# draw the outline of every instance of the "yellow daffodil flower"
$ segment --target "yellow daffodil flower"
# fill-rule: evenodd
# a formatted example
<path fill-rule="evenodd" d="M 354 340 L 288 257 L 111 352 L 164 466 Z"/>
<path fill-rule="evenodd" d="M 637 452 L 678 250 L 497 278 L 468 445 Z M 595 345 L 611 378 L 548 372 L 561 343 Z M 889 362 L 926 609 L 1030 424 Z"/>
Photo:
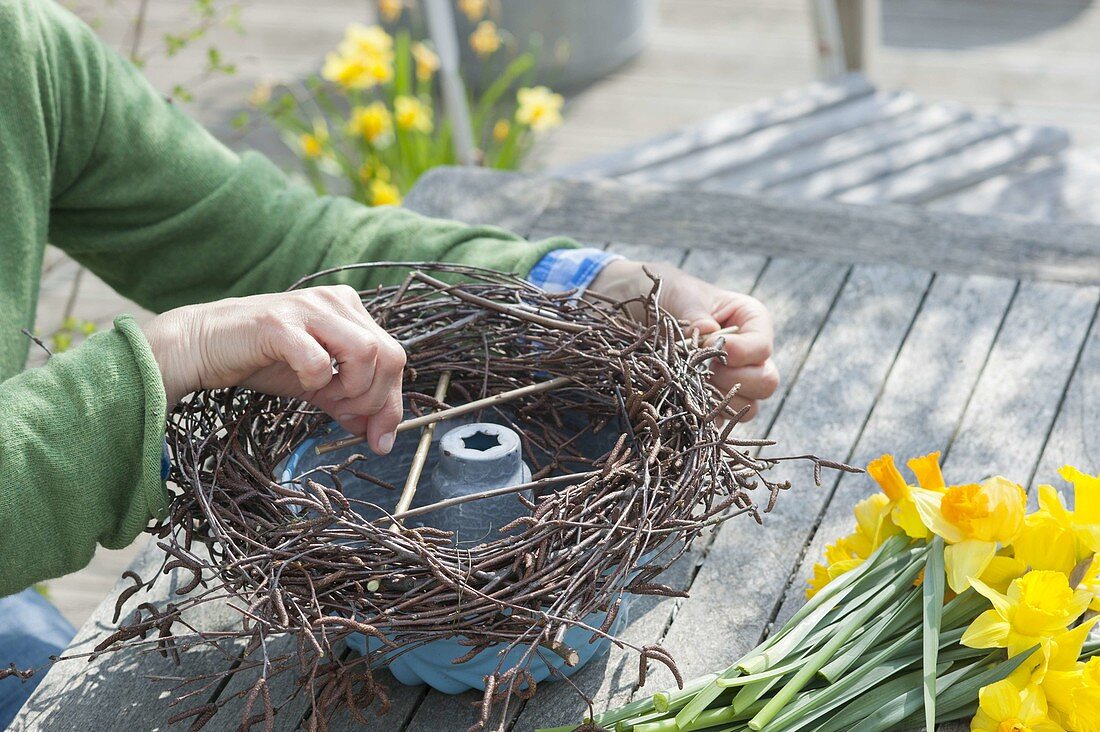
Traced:
<path fill-rule="evenodd" d="M 841 538 L 826 547 L 824 554 L 825 563 L 815 564 L 813 577 L 809 581 L 806 594 L 809 599 L 827 584 L 841 575 L 859 566 L 887 539 L 901 531 L 888 520 L 891 508 L 889 500 L 884 494 L 875 494 L 857 504 L 854 511 L 858 529 L 851 534 Z"/>
<path fill-rule="evenodd" d="M 942 536 L 948 544 L 945 550 L 945 561 L 948 583 L 953 591 L 960 593 L 969 587 L 971 578 L 980 577 L 995 556 L 999 545 L 1010 545 L 1022 529 L 1027 498 L 1022 487 L 1000 476 L 996 476 L 981 483 L 952 486 L 943 493 L 916 488 L 912 489 L 911 494 L 922 522 L 936 534 Z"/>
<path fill-rule="evenodd" d="M 1025 563 L 1013 556 L 1003 553 L 997 553 L 992 559 L 980 576 L 980 580 L 986 585 L 1002 593 L 1006 593 L 1011 582 L 1027 573 L 1029 568 Z"/>
<path fill-rule="evenodd" d="M 534 132 L 539 133 L 562 124 L 561 109 L 564 102 L 562 95 L 553 92 L 544 85 L 531 88 L 522 88 L 517 91 L 518 106 L 515 117 L 517 121 L 530 127 Z"/>
<path fill-rule="evenodd" d="M 246 99 L 251 106 L 260 107 L 268 103 L 271 99 L 274 86 L 271 80 L 267 79 L 262 79 L 256 83 Z"/>
<path fill-rule="evenodd" d="M 1039 489 L 1039 509 L 1025 517 L 1023 527 L 1013 543 L 1014 556 L 1034 569 L 1043 569 L 1057 571 L 1069 575 L 1079 560 L 1079 543 L 1072 527 L 1072 513 L 1066 510 L 1053 487 L 1043 484 Z"/>
<path fill-rule="evenodd" d="M 395 98 L 394 104 L 395 108 L 395 120 L 398 127 L 405 130 L 417 130 L 424 133 L 430 133 L 433 127 L 432 110 L 417 98 L 412 96 L 403 95 Z"/>
<path fill-rule="evenodd" d="M 815 563 L 813 576 L 809 579 L 806 594 L 807 599 L 811 598 L 832 581 L 846 572 L 858 567 L 865 559 L 858 556 L 852 548 L 853 537 L 857 536 L 853 534 L 842 538 L 827 546 L 824 552 L 825 563 Z"/>
<path fill-rule="evenodd" d="M 389 56 L 393 51 L 393 38 L 379 25 L 365 26 L 358 24 L 351 24 L 347 29 L 345 38 L 340 47 L 341 52 L 346 55 L 357 55 L 383 57 Z"/>
<path fill-rule="evenodd" d="M 505 119 L 499 119 L 494 125 L 492 132 L 493 139 L 498 142 L 504 142 L 507 138 L 511 131 L 511 125 L 509 121 Z"/>
<path fill-rule="evenodd" d="M 378 0 L 379 10 L 384 20 L 388 23 L 395 23 L 401 16 L 404 9 L 404 4 L 402 0 Z"/>
<path fill-rule="evenodd" d="M 1072 514 L 1073 528 L 1080 541 L 1093 553 L 1100 553 L 1100 477 L 1086 474 L 1074 467 L 1066 465 L 1058 473 L 1074 486 L 1074 510 Z"/>
<path fill-rule="evenodd" d="M 392 59 L 380 56 L 350 55 L 331 53 L 327 56 L 321 73 L 323 78 L 347 89 L 369 89 L 379 84 L 389 82 L 393 77 Z"/>
<path fill-rule="evenodd" d="M 1078 587 L 1087 591 L 1091 594 L 1092 598 L 1089 609 L 1095 612 L 1100 612 L 1100 555 L 1093 555 L 1090 563 L 1085 572 L 1082 580 Z"/>
<path fill-rule="evenodd" d="M 337 52 L 328 54 L 322 69 L 322 77 L 347 89 L 365 89 L 391 81 L 393 77 L 393 39 L 379 26 L 367 27 L 353 23 L 347 30 L 345 38 L 340 45 Z"/>
<path fill-rule="evenodd" d="M 416 76 L 421 81 L 428 81 L 438 69 L 440 65 L 440 61 L 438 56 L 432 49 L 422 42 L 417 42 L 412 44 L 411 51 L 415 61 Z"/>
<path fill-rule="evenodd" d="M 377 178 L 370 182 L 370 190 L 371 202 L 373 206 L 399 205 L 402 201 L 399 189 L 391 183 L 380 178 Z"/>
<path fill-rule="evenodd" d="M 487 58 L 497 51 L 502 46 L 502 39 L 495 23 L 488 20 L 482 20 L 476 27 L 469 37 L 470 46 L 481 59 Z"/>
<path fill-rule="evenodd" d="M 1067 729 L 1077 732 L 1100 732 L 1100 658 L 1094 657 L 1083 663 L 1077 663 L 1072 671 L 1066 672 L 1051 671 L 1044 682 L 1043 687 L 1050 701 L 1052 717 L 1056 719 Z"/>
<path fill-rule="evenodd" d="M 392 122 L 390 113 L 386 106 L 380 101 L 376 101 L 364 107 L 353 107 L 347 126 L 348 134 L 361 138 L 367 142 L 376 145 L 386 142 L 392 130 Z"/>
<path fill-rule="evenodd" d="M 458 6 L 460 10 L 467 18 L 470 23 L 474 23 L 481 19 L 485 14 L 487 9 L 487 0 L 458 0 Z"/>
<path fill-rule="evenodd" d="M 1041 690 L 1034 686 L 1030 686 L 1021 691 L 1008 680 L 1002 680 L 981 689 L 979 693 L 979 708 L 970 725 L 971 732 L 1065 732 L 1062 726 L 1055 722 L 1049 717 L 1047 702 Z"/>
<path fill-rule="evenodd" d="M 1099 618 L 1094 618 L 1056 637 L 1049 655 L 1047 666 L 1042 675 L 1036 673 L 1032 676 L 1041 686 L 1051 706 L 1050 716 L 1067 729 L 1084 732 L 1100 732 L 1100 659 L 1090 659 L 1087 663 L 1078 661 L 1085 641 Z"/>
<path fill-rule="evenodd" d="M 327 126 L 322 118 L 314 121 L 312 132 L 300 135 L 299 140 L 303 155 L 308 159 L 315 160 L 322 158 L 327 152 L 329 137 Z"/>
<path fill-rule="evenodd" d="M 908 485 L 905 479 L 897 468 L 892 455 L 885 454 L 867 464 L 867 473 L 878 483 L 891 505 L 890 514 L 891 520 L 909 536 L 916 539 L 929 538 L 931 533 L 927 526 L 923 523 L 912 498 L 912 486 Z M 910 460 L 908 464 L 918 478 L 921 487 L 929 491 L 942 493 L 944 489 L 944 482 L 939 465 L 939 451 L 928 455 Z"/>
<path fill-rule="evenodd" d="M 992 603 L 993 608 L 980 614 L 966 630 L 961 640 L 963 645 L 974 648 L 1007 648 L 1010 656 L 1016 655 L 1038 644 L 1049 656 L 1050 641 L 1061 633 L 1087 609 L 1091 597 L 1088 592 L 1071 588 L 1065 574 L 1046 570 L 1034 570 L 1010 583 L 1007 594 L 1002 594 L 976 579 L 971 580 L 972 586 Z"/>

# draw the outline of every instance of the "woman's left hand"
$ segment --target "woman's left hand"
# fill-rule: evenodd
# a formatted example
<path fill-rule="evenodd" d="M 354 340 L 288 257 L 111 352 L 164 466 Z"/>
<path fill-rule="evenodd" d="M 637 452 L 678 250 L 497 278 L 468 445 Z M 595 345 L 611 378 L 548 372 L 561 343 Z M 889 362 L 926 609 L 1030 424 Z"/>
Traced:
<path fill-rule="evenodd" d="M 742 385 L 731 404 L 732 409 L 750 408 L 744 419 L 751 419 L 758 411 L 758 402 L 771 396 L 779 385 L 779 373 L 771 357 L 773 349 L 773 325 L 771 315 L 762 303 L 749 295 L 723 290 L 688 274 L 671 265 L 660 263 L 645 263 L 627 260 L 616 260 L 607 264 L 590 286 L 591 290 L 619 300 L 634 298 L 649 292 L 653 284 L 645 269 L 662 279 L 662 307 L 704 335 L 735 325 L 738 332 L 723 336 L 727 359 L 725 364 L 715 364 L 713 384 L 725 393 L 736 384 Z"/>

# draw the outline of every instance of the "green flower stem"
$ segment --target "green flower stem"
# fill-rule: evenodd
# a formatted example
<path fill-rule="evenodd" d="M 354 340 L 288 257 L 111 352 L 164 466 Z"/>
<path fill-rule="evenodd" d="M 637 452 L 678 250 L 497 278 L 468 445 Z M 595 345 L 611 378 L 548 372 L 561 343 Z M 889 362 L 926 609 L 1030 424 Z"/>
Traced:
<path fill-rule="evenodd" d="M 652 705 L 655 710 L 661 712 L 677 711 L 685 705 L 700 691 L 718 678 L 718 674 L 710 674 L 688 681 L 682 689 L 674 689 L 655 693 L 652 697 Z"/>
<path fill-rule="evenodd" d="M 757 673 L 779 663 L 796 650 L 810 650 L 833 637 L 835 632 L 850 614 L 857 611 L 877 596 L 885 582 L 912 564 L 916 558 L 922 557 L 926 549 L 921 546 L 890 556 L 840 592 L 830 598 L 793 628 L 787 623 L 781 636 L 771 647 L 755 654 L 749 661 L 738 665 L 748 673 Z"/>
<path fill-rule="evenodd" d="M 715 683 L 719 686 L 725 688 L 730 688 L 746 686 L 756 682 L 778 678 L 797 670 L 801 665 L 800 659 L 796 659 L 784 665 L 774 667 L 756 674 L 739 676 L 731 678 L 718 678 Z"/>
<path fill-rule="evenodd" d="M 865 625 L 868 619 L 872 617 L 890 602 L 906 591 L 918 574 L 924 564 L 914 561 L 909 567 L 889 583 L 872 600 L 856 610 L 826 644 L 813 654 L 791 680 L 787 682 L 749 723 L 750 730 L 760 730 L 776 716 L 833 656 L 837 650 Z"/>
<path fill-rule="evenodd" d="M 937 683 L 936 672 L 937 662 L 940 645 L 940 634 L 943 611 L 943 600 L 945 588 L 944 541 L 942 537 L 935 536 L 927 554 L 922 588 L 923 612 L 923 655 L 922 660 L 923 682 L 923 699 L 925 715 L 925 732 L 935 732 Z"/>
<path fill-rule="evenodd" d="M 836 682 L 846 671 L 869 651 L 872 645 L 891 635 L 891 630 L 908 627 L 920 612 L 919 603 L 919 590 L 912 590 L 906 597 L 892 612 L 886 614 L 866 631 L 858 635 L 856 641 L 850 644 L 833 658 L 819 671 L 819 675 L 830 683 Z"/>
<path fill-rule="evenodd" d="M 869 667 L 852 672 L 834 684 L 802 694 L 775 717 L 768 727 L 769 732 L 792 732 L 805 729 L 809 723 L 835 710 L 842 705 L 858 697 L 861 703 L 866 703 L 866 695 L 877 686 L 920 660 L 918 655 L 885 661 L 879 665 Z"/>

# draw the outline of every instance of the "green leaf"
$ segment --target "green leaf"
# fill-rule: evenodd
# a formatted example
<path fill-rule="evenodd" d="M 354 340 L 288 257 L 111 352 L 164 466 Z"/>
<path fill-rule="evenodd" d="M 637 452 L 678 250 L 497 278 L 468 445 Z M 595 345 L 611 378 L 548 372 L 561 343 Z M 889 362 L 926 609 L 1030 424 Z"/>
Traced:
<path fill-rule="evenodd" d="M 1004 655 L 1002 651 L 997 651 L 974 663 L 965 669 L 968 673 L 965 678 L 948 689 L 941 689 L 937 705 L 944 711 L 951 711 L 976 699 L 981 688 L 1007 678 L 1039 648 L 1035 646 L 1030 649 L 1005 660 L 992 660 Z"/>
<path fill-rule="evenodd" d="M 401 30 L 395 35 L 394 52 L 395 67 L 394 72 L 394 90 L 397 95 L 412 95 L 412 72 L 411 39 L 407 30 Z"/>
<path fill-rule="evenodd" d="M 939 650 L 945 579 L 944 556 L 944 539 L 935 535 L 925 561 L 924 581 L 922 588 L 923 610 L 923 657 L 922 661 L 923 683 L 923 694 L 926 732 L 935 732 L 936 708 L 936 669 Z"/>
<path fill-rule="evenodd" d="M 482 135 L 485 131 L 484 127 L 497 103 L 509 90 L 518 79 L 535 65 L 535 56 L 530 53 L 523 53 L 509 63 L 502 73 L 485 91 L 477 102 L 472 114 L 472 122 L 476 134 Z"/>
<path fill-rule="evenodd" d="M 831 683 L 838 681 L 849 668 L 872 649 L 873 644 L 892 635 L 898 630 L 907 630 L 920 613 L 919 590 L 914 589 L 907 594 L 904 600 L 863 633 L 859 634 L 856 640 L 831 660 L 819 671 L 819 675 Z"/>
<path fill-rule="evenodd" d="M 872 600 L 862 605 L 846 619 L 842 625 L 822 647 L 811 655 L 803 666 L 768 702 L 765 706 L 749 723 L 750 730 L 761 730 L 775 717 L 835 654 L 837 650 L 865 625 L 867 621 L 892 601 L 896 602 L 898 597 L 905 593 L 922 568 L 923 562 L 913 561 L 907 568 L 883 586 Z"/>
<path fill-rule="evenodd" d="M 193 94 L 186 88 L 180 84 L 177 84 L 173 86 L 171 94 L 172 98 L 186 103 L 193 101 Z"/>
<path fill-rule="evenodd" d="M 836 683 L 804 693 L 777 715 L 768 728 L 769 732 L 784 732 L 805 729 L 808 723 L 834 710 L 858 696 L 860 703 L 873 703 L 868 695 L 874 693 L 875 687 L 918 662 L 921 658 L 916 654 L 905 656 L 893 656 L 874 665 L 859 666 Z"/>
<path fill-rule="evenodd" d="M 232 119 L 231 124 L 234 129 L 241 129 L 248 125 L 250 121 L 250 115 L 246 112 L 242 112 Z"/>

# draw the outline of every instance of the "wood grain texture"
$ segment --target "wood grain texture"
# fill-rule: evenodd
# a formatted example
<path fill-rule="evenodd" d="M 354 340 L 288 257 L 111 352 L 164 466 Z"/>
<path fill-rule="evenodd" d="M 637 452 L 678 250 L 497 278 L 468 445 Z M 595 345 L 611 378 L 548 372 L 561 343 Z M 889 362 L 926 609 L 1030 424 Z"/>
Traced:
<path fill-rule="evenodd" d="M 976 143 L 1010 132 L 1012 127 L 999 119 L 986 117 L 957 123 L 831 168 L 768 189 L 765 193 L 793 198 L 844 198 L 844 192 L 883 178 L 904 177 L 907 171 L 930 161 L 953 154 L 968 154 L 968 148 Z M 892 186 L 874 190 L 869 201 L 880 202 L 901 186 L 896 183 Z M 913 175 L 922 175 L 918 169 Z"/>
<path fill-rule="evenodd" d="M 1061 396 L 1068 382 L 1100 296 L 1097 288 L 1051 283 L 1022 282 L 967 407 L 956 438 L 945 454 L 945 468 L 950 476 L 957 466 L 966 473 L 959 479 L 976 480 L 998 473 L 1024 484 L 1029 482 L 1054 419 Z"/>
<path fill-rule="evenodd" d="M 404 207 L 427 216 L 458 220 L 468 224 L 493 224 L 525 235 L 533 226 L 542 212 L 552 201 L 554 188 L 538 177 L 517 178 L 505 185 L 493 175 L 466 176 L 463 168 L 435 168 L 424 174 L 405 199 Z M 457 172 L 461 175 L 461 180 L 455 178 Z"/>
<path fill-rule="evenodd" d="M 568 177 L 610 177 L 634 171 L 672 159 L 701 147 L 709 147 L 772 125 L 805 116 L 872 92 L 871 84 L 861 75 L 853 75 L 829 82 L 817 82 L 741 108 L 722 113 L 711 118 L 641 143 L 555 170 L 553 174 Z"/>
<path fill-rule="evenodd" d="M 690 243 L 692 248 L 778 256 L 827 258 L 848 263 L 867 261 L 901 264 L 940 271 L 1083 283 L 1100 283 L 1100 227 L 1085 223 L 1016 221 L 890 205 L 854 206 L 828 201 L 795 201 L 699 191 L 674 191 L 652 187 L 630 187 L 611 181 L 549 181 L 541 184 L 552 189 L 552 199 L 536 222 L 537 231 L 553 231 L 591 242 L 626 241 L 663 247 L 670 239 Z M 502 176 L 500 195 L 506 194 L 510 186 L 531 187 L 530 178 L 488 171 L 444 169 L 434 175 L 451 177 L 455 186 L 474 185 L 473 179 Z"/>
<path fill-rule="evenodd" d="M 1086 472 L 1093 473 L 1100 468 L 1100 401 L 1097 397 L 1100 393 L 1100 325 L 1095 318 L 1068 387 L 1061 400 L 1060 410 L 1047 440 L 1037 469 L 1032 479 L 1032 488 L 1045 482 L 1065 490 L 1066 486 L 1057 473 L 1058 469 L 1067 464 L 1075 466 Z M 1032 498 L 1037 491 L 1031 490 Z"/>
<path fill-rule="evenodd" d="M 1100 199 L 1095 194 L 1100 185 L 1100 151 L 1071 149 L 1052 157 L 1038 158 L 965 190 L 930 202 L 930 208 L 968 213 L 995 213 L 1000 216 L 1008 215 L 1031 220 L 1062 221 L 1074 221 L 1100 223 Z"/>
<path fill-rule="evenodd" d="M 791 151 L 784 154 L 773 155 L 768 158 L 707 180 L 702 187 L 710 190 L 755 193 L 847 162 L 868 154 L 880 151 L 971 118 L 970 114 L 961 106 L 934 104 L 920 107 L 908 113 L 884 119 Z"/>
<path fill-rule="evenodd" d="M 147 678 L 153 676 L 173 678 L 214 674 L 224 669 L 239 653 L 240 647 L 233 642 L 218 653 L 207 646 L 182 654 L 182 665 L 178 667 L 155 652 L 132 649 L 100 655 L 92 662 L 81 659 L 55 663 L 12 724 L 10 729 L 23 731 L 88 729 L 93 730 L 126 729 L 158 730 L 168 728 L 168 719 L 182 709 L 167 706 L 173 697 L 169 684 Z M 121 592 L 133 583 L 121 579 L 79 631 L 67 650 L 69 654 L 89 653 L 115 627 L 111 621 L 116 600 Z M 208 603 L 187 616 L 187 621 L 204 630 L 215 631 L 232 627 L 240 616 L 225 604 Z M 151 593 L 139 593 L 128 602 L 122 618 L 140 603 L 148 601 L 160 605 L 170 601 L 174 589 L 187 582 L 190 575 L 177 570 L 158 577 Z M 152 576 L 163 563 L 164 554 L 152 541 L 130 566 L 143 577 Z"/>
<path fill-rule="evenodd" d="M 935 159 L 844 192 L 837 200 L 852 203 L 867 203 L 884 200 L 914 204 L 918 204 L 978 183 L 1029 158 L 1056 153 L 1068 146 L 1069 138 L 1063 129 L 1051 127 L 1026 127 L 967 146 L 956 155 Z"/>
<path fill-rule="evenodd" d="M 904 92 L 887 92 L 859 98 L 791 121 L 766 127 L 746 136 L 714 146 L 698 148 L 661 164 L 648 167 L 640 171 L 619 176 L 626 183 L 662 183 L 695 184 L 731 170 L 785 153 L 803 146 L 813 144 L 845 132 L 859 128 L 912 111 L 918 104 L 916 97 Z"/>

